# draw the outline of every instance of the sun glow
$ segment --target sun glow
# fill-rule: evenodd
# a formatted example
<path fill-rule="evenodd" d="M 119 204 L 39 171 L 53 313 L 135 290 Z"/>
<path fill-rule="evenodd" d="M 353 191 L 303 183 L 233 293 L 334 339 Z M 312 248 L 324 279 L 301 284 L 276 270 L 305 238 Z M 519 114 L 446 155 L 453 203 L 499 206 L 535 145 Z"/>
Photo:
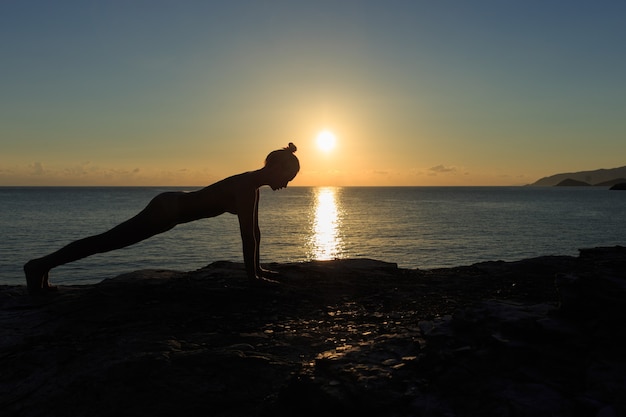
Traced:
<path fill-rule="evenodd" d="M 317 145 L 319 149 L 323 151 L 328 152 L 332 150 L 336 145 L 336 137 L 333 132 L 326 130 L 319 132 L 316 138 Z"/>
<path fill-rule="evenodd" d="M 340 231 L 341 227 L 341 209 L 337 200 L 338 189 L 331 187 L 323 187 L 315 189 L 316 195 L 316 202 L 313 221 L 312 223 L 311 238 L 308 243 L 309 249 L 309 255 L 312 259 L 321 260 L 328 260 L 336 258 L 340 256 L 343 248 L 343 244 Z"/>

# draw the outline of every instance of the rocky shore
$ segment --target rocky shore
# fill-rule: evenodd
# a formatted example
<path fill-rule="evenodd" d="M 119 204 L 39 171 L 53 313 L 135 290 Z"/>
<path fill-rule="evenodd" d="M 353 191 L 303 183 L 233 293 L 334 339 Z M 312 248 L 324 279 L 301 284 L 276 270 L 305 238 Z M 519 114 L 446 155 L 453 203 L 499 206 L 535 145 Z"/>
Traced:
<path fill-rule="evenodd" d="M 358 259 L 265 265 L 278 272 L 278 284 L 249 285 L 241 264 L 220 261 L 193 272 L 153 270 L 131 272 L 95 285 L 62 287 L 47 296 L 28 297 L 25 286 L 0 286 L 0 415 L 29 417 L 72 416 L 329 416 L 375 415 L 380 416 L 624 416 L 626 407 L 626 247 L 583 249 L 578 257 L 550 256 L 512 262 L 489 262 L 455 268 L 431 270 L 406 270 L 381 261 Z"/>

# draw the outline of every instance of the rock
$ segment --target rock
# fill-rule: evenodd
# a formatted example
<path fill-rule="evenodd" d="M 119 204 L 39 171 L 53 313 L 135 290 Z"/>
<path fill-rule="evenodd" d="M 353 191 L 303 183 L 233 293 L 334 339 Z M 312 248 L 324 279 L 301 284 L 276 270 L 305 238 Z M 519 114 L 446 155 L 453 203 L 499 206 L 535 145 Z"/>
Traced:
<path fill-rule="evenodd" d="M 626 182 L 620 182 L 622 183 L 618 183 L 610 187 L 610 190 L 626 190 Z"/>
<path fill-rule="evenodd" d="M 220 261 L 194 272 L 138 271 L 90 286 L 61 286 L 58 292 L 42 297 L 29 297 L 24 286 L 0 286 L 0 407 L 2 415 L 27 417 L 80 415 L 99 416 L 135 415 L 292 416 L 378 415 L 385 416 L 577 416 L 626 414 L 626 360 L 624 356 L 626 257 L 624 247 L 581 249 L 579 257 L 544 257 L 514 262 L 486 262 L 470 266 L 433 270 L 404 270 L 391 263 L 361 259 L 266 265 L 279 272 L 277 285 L 249 285 L 242 264 Z"/>

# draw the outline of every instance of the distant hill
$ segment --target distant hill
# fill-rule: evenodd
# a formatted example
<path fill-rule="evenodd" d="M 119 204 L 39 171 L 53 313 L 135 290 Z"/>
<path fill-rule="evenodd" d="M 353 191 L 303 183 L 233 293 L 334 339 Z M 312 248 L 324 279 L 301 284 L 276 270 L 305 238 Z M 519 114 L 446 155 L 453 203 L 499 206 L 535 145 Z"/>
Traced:
<path fill-rule="evenodd" d="M 591 184 L 587 183 L 587 182 L 575 180 L 570 178 L 568 178 L 564 180 L 555 185 L 556 186 L 591 186 Z"/>
<path fill-rule="evenodd" d="M 620 180 L 616 182 L 623 182 L 623 179 L 626 178 L 626 166 L 609 169 L 601 169 L 590 171 L 585 171 L 570 173 L 562 173 L 542 178 L 530 185 L 535 186 L 554 186 L 567 179 L 578 181 L 593 185 L 600 185 L 600 184 L 609 186 L 608 182 L 615 180 Z"/>
<path fill-rule="evenodd" d="M 607 186 L 609 187 L 618 184 L 626 183 L 626 178 L 619 178 L 595 184 L 593 185 L 597 186 Z"/>

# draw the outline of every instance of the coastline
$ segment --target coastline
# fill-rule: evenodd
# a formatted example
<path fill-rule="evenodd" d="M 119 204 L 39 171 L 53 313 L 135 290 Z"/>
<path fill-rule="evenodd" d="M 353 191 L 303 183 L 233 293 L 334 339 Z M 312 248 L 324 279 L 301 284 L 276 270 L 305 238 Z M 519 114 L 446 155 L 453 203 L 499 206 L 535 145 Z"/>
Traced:
<path fill-rule="evenodd" d="M 0 407 L 5 415 L 30 417 L 72 415 L 147 415 L 283 416 L 352 415 L 359 412 L 399 416 L 420 415 L 534 415 L 620 415 L 626 411 L 624 342 L 619 337 L 626 328 L 626 247 L 581 249 L 579 256 L 547 256 L 512 262 L 484 262 L 468 266 L 427 270 L 402 269 L 391 263 L 368 259 L 351 259 L 265 265 L 279 272 L 279 285 L 252 285 L 247 282 L 241 263 L 216 262 L 196 271 L 141 270 L 91 285 L 61 286 L 58 292 L 43 297 L 28 297 L 25 286 L 0 286 L 0 328 L 4 336 L 0 348 Z"/>

